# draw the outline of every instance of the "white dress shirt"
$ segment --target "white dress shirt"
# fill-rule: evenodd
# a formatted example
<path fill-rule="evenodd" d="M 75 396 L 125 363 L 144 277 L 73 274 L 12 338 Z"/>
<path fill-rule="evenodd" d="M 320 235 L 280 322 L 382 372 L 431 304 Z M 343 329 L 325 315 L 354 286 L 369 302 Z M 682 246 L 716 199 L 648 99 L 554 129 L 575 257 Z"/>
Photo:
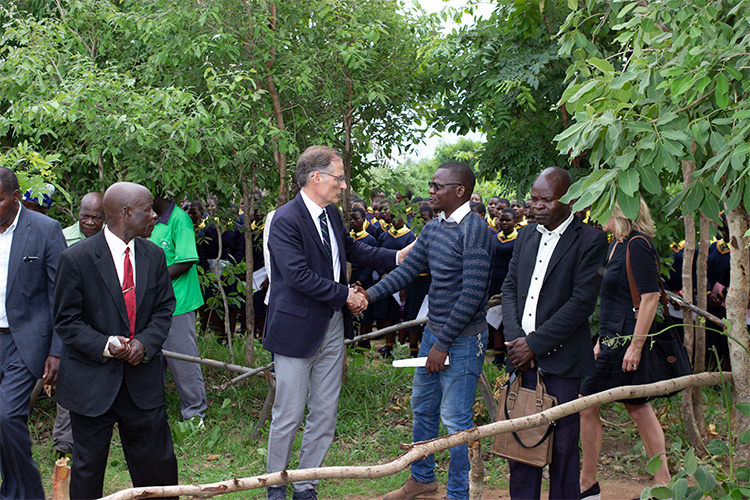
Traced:
<path fill-rule="evenodd" d="M 441 211 L 438 216 L 439 220 L 453 222 L 457 224 L 461 222 L 465 216 L 471 212 L 470 207 L 470 201 L 468 201 L 462 205 L 452 212 L 450 216 L 446 218 L 445 216 L 445 212 Z"/>
<path fill-rule="evenodd" d="M 332 264 L 334 281 L 339 282 L 341 271 L 341 267 L 339 264 L 339 253 L 338 242 L 332 227 L 330 219 L 330 216 L 327 216 L 327 224 L 328 224 L 331 247 L 332 259 Z M 305 193 L 304 190 L 300 190 L 300 194 L 307 209 L 311 217 L 322 243 L 324 241 L 320 227 L 319 218 L 324 209 L 311 200 Z"/>
<path fill-rule="evenodd" d="M 537 252 L 534 270 L 531 279 L 524 308 L 521 324 L 523 330 L 526 335 L 536 330 L 536 315 L 539 296 L 551 257 L 563 233 L 569 226 L 573 219 L 572 211 L 568 218 L 556 228 L 551 231 L 541 225 L 537 225 L 537 230 L 542 234 Z"/>
<path fill-rule="evenodd" d="M 9 260 L 12 244 L 14 232 L 16 228 L 21 210 L 25 210 L 19 202 L 16 216 L 11 225 L 7 228 L 5 232 L 0 233 L 0 327 L 4 328 L 8 328 L 9 324 L 7 316 L 6 303 L 6 299 L 9 271 Z"/>
<path fill-rule="evenodd" d="M 135 287 L 136 280 L 136 264 L 134 238 L 127 244 L 121 239 L 113 233 L 105 226 L 103 232 L 115 266 L 121 289 L 124 281 L 124 261 L 126 248 L 130 248 L 130 257 L 133 273 L 133 282 Z M 109 348 L 110 343 L 116 346 L 120 345 L 119 340 L 114 335 L 109 337 L 109 341 L 105 346 L 103 353 L 104 357 L 112 357 Z"/>

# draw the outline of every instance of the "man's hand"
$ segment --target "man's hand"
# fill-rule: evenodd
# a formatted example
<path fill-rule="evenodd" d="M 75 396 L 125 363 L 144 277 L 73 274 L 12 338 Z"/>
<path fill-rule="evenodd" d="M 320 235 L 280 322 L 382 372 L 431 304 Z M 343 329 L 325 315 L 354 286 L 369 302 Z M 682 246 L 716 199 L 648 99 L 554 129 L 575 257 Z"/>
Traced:
<path fill-rule="evenodd" d="M 124 359 L 129 363 L 134 366 L 140 364 L 144 358 L 145 354 L 145 348 L 139 340 L 134 338 L 135 339 L 130 340 L 129 343 L 130 350 L 129 355 Z"/>
<path fill-rule="evenodd" d="M 111 343 L 109 343 L 108 349 L 113 358 L 120 359 L 126 359 L 129 354 L 131 349 L 129 345 L 130 339 L 122 336 L 115 336 L 120 341 L 121 345 L 120 346 L 116 346 Z"/>
<path fill-rule="evenodd" d="M 349 287 L 349 295 L 347 299 L 346 304 L 354 315 L 360 314 L 362 312 L 366 309 L 368 304 L 368 300 L 365 295 L 360 292 L 354 288 Z"/>
<path fill-rule="evenodd" d="M 45 361 L 44 366 L 43 378 L 45 379 L 45 384 L 50 385 L 55 385 L 59 367 L 60 357 L 56 356 L 48 356 Z"/>
<path fill-rule="evenodd" d="M 445 369 L 445 361 L 448 353 L 439 351 L 434 345 L 430 350 L 428 354 L 425 366 L 426 370 L 428 374 L 436 373 Z"/>
<path fill-rule="evenodd" d="M 532 368 L 531 362 L 534 361 L 535 355 L 528 347 L 525 336 L 505 343 L 508 348 L 508 358 L 516 368 L 525 371 L 530 368 Z"/>
<path fill-rule="evenodd" d="M 398 251 L 397 258 L 397 263 L 400 265 L 408 254 L 416 242 L 416 241 L 410 244 L 401 250 Z"/>
<path fill-rule="evenodd" d="M 708 295 L 708 304 L 712 307 L 717 308 L 721 307 L 722 300 L 721 299 L 717 293 L 712 293 Z"/>

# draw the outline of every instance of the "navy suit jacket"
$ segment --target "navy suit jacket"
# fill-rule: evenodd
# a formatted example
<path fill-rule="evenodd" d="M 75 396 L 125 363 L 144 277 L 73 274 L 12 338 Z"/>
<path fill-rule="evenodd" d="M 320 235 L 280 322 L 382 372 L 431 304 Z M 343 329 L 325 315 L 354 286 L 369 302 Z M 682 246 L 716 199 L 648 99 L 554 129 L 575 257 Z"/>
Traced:
<path fill-rule="evenodd" d="M 59 256 L 66 246 L 60 223 L 44 215 L 27 209 L 21 206 L 17 226 L 14 230 L 9 262 L 6 296 L 6 308 L 10 330 L 19 353 L 30 372 L 37 378 L 41 378 L 45 360 L 49 355 L 60 356 L 61 342 L 53 330 L 53 287 Z"/>
<path fill-rule="evenodd" d="M 175 306 L 175 299 L 166 264 L 165 255 L 160 247 L 142 238 L 135 238 L 136 284 L 136 314 L 135 337 L 145 346 L 147 355 L 141 363 L 135 366 L 121 360 L 102 356 L 110 335 L 130 336 L 127 312 L 115 266 L 103 230 L 95 235 L 71 246 L 61 254 L 54 291 L 55 327 L 63 343 L 59 377 L 56 394 L 58 401 L 64 408 L 86 416 L 96 417 L 107 411 L 113 404 L 121 386 L 124 382 L 133 401 L 140 409 L 154 409 L 164 404 L 164 388 L 163 359 L 160 354 L 162 345 L 167 336 Z"/>
<path fill-rule="evenodd" d="M 593 374 L 594 364 L 592 344 L 588 319 L 595 307 L 606 258 L 607 244 L 606 236 L 602 231 L 582 223 L 575 215 L 573 220 L 561 237 L 551 257 L 540 293 L 536 315 L 536 329 L 526 336 L 528 346 L 537 357 L 539 368 L 545 373 L 570 378 L 577 378 Z M 529 224 L 518 235 L 507 275 L 502 287 L 502 297 L 504 332 L 506 342 L 525 335 L 521 327 L 521 320 L 542 234 L 536 228 L 537 224 Z"/>
<path fill-rule="evenodd" d="M 368 267 L 391 269 L 396 267 L 396 251 L 373 247 L 355 240 L 346 232 L 338 209 L 332 204 L 326 207 L 328 218 L 333 229 L 332 240 L 337 242 L 339 250 L 340 280 L 334 281 L 330 259 L 325 252 L 319 233 L 301 196 L 297 197 L 278 209 L 273 219 L 268 242 L 271 256 L 270 269 L 273 284 L 269 301 L 263 345 L 266 350 L 289 357 L 308 358 L 315 354 L 323 340 L 333 311 L 343 310 L 345 329 L 351 330 L 350 312 L 345 306 L 348 295 L 346 260 Z"/>

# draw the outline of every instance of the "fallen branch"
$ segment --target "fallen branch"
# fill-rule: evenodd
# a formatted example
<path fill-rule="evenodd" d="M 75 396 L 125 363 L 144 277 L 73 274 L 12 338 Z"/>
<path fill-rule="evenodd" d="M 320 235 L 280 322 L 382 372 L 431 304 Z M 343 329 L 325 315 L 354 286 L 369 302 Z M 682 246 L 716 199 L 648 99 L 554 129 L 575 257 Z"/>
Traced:
<path fill-rule="evenodd" d="M 250 370 L 234 378 L 223 384 L 218 388 L 222 391 L 234 384 L 252 376 L 255 376 L 272 368 L 274 363 L 272 362 L 265 365 L 255 369 Z"/>
<path fill-rule="evenodd" d="M 406 468 L 412 463 L 435 453 L 458 445 L 491 437 L 503 433 L 522 430 L 543 425 L 588 408 L 614 401 L 632 398 L 663 395 L 695 386 L 708 386 L 720 384 L 722 379 L 732 381 L 732 372 L 696 374 L 647 385 L 619 387 L 562 404 L 532 416 L 496 422 L 428 441 L 405 445 L 406 453 L 388 463 L 378 465 L 358 466 L 338 466 L 285 471 L 253 477 L 235 479 L 204 485 L 185 485 L 131 488 L 107 496 L 104 500 L 130 500 L 184 495 L 196 498 L 209 498 L 222 494 L 284 484 L 295 481 L 322 479 L 371 479 L 392 475 Z"/>
<path fill-rule="evenodd" d="M 345 345 L 347 345 L 361 341 L 377 338 L 388 333 L 392 333 L 404 328 L 421 325 L 427 323 L 427 318 L 421 318 L 400 323 L 366 334 L 357 336 L 351 339 L 344 340 Z"/>
<path fill-rule="evenodd" d="M 192 356 L 170 351 L 162 350 L 162 355 L 165 357 L 183 361 L 198 363 L 204 365 L 236 372 L 240 373 L 255 372 L 254 375 L 258 375 L 257 370 L 263 371 L 273 364 L 265 365 L 263 367 L 254 369 L 246 366 L 238 365 L 219 361 L 207 358 Z"/>
<path fill-rule="evenodd" d="M 675 305 L 683 309 L 687 309 L 719 325 L 724 329 L 726 325 L 721 319 L 707 311 L 704 310 L 686 301 L 679 295 L 669 291 L 666 291 L 667 298 Z"/>

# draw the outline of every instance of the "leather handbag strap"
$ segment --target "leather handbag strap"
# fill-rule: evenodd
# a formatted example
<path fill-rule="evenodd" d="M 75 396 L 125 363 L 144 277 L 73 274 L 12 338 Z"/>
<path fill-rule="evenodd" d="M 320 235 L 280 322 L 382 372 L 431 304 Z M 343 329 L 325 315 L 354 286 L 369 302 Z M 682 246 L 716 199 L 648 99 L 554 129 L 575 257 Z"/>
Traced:
<path fill-rule="evenodd" d="M 522 448 L 531 449 L 540 446 L 550 435 L 556 425 L 556 421 L 552 421 L 548 426 L 545 433 L 536 444 L 528 445 L 524 444 L 516 432 L 511 432 L 515 440 Z M 506 394 L 506 400 L 504 406 L 504 411 L 506 420 L 511 420 L 508 408 L 508 399 L 513 389 L 516 391 L 513 392 L 512 405 L 515 405 L 515 401 L 520 384 L 521 376 L 518 375 L 510 386 Z M 546 393 L 546 387 L 539 372 L 537 370 L 536 405 L 541 412 L 543 406 L 543 398 Z"/>
<path fill-rule="evenodd" d="M 633 309 L 637 318 L 637 316 L 641 301 L 641 297 L 636 285 L 632 271 L 630 256 L 630 245 L 633 240 L 638 239 L 643 239 L 652 248 L 648 239 L 643 236 L 637 235 L 629 239 L 626 250 L 626 269 L 631 296 L 633 304 Z M 663 283 L 659 276 L 660 298 L 661 302 L 666 310 L 667 305 L 667 298 Z M 657 256 L 654 252 L 654 257 L 657 268 L 657 273 L 661 272 Z"/>

